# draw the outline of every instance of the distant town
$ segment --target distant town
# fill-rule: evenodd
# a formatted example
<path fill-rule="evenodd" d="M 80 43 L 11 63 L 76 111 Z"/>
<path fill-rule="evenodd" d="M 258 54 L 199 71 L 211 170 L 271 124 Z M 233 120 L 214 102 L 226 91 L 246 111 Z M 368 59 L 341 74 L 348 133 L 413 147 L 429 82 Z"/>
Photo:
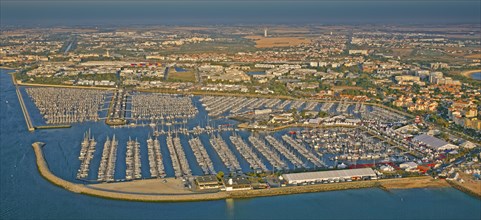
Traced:
<path fill-rule="evenodd" d="M 0 36 L 0 68 L 13 69 L 12 77 L 28 128 L 32 133 L 39 129 L 65 129 L 86 122 L 106 123 L 115 132 L 100 141 L 89 127 L 77 143 L 79 167 L 73 180 L 62 182 L 43 165 L 42 146 L 48 147 L 49 143 L 34 143 L 39 171 L 53 183 L 79 192 L 105 197 L 136 200 L 126 193 L 153 194 L 152 198 L 140 195 L 138 200 L 171 201 L 173 194 L 192 196 L 181 200 L 197 200 L 284 194 L 309 191 L 338 190 L 329 184 L 347 188 L 370 187 L 402 188 L 396 179 L 414 178 L 403 187 L 443 186 L 449 184 L 464 191 L 481 196 L 481 73 L 481 31 L 479 24 L 470 25 L 423 26 L 396 25 L 322 26 L 199 26 L 191 27 L 173 26 L 104 28 L 98 27 L 70 28 L 4 28 Z M 130 132 L 136 129 L 148 134 L 148 138 L 140 139 Z M 38 114 L 43 117 L 40 123 L 31 119 L 30 114 Z M 117 154 L 126 162 L 119 168 Z M 123 192 L 118 195 L 108 194 L 116 190 Z M 126 173 L 118 178 L 120 168 Z M 37 109 L 29 109 L 29 102 Z M 377 181 L 381 185 L 368 185 Z"/>

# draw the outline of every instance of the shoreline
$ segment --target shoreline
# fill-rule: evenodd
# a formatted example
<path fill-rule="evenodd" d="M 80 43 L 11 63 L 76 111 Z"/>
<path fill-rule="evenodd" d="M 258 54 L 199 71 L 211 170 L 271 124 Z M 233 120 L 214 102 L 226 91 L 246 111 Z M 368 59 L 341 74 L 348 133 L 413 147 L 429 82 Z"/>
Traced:
<path fill-rule="evenodd" d="M 470 79 L 479 80 L 477 79 L 472 78 L 472 75 L 479 72 L 481 73 L 481 69 L 477 69 L 479 70 L 473 70 L 465 71 L 460 73 L 461 75 L 469 78 Z"/>
<path fill-rule="evenodd" d="M 50 171 L 43 155 L 42 147 L 46 144 L 39 142 L 31 144 L 36 157 L 36 164 L 40 175 L 45 179 L 55 185 L 72 192 L 97 197 L 108 199 L 142 202 L 190 202 L 214 200 L 252 198 L 258 197 L 277 196 L 295 194 L 344 190 L 370 188 L 379 188 L 384 190 L 399 189 L 404 189 L 434 187 L 449 187 L 445 180 L 436 180 L 428 176 L 394 179 L 375 180 L 325 184 L 321 184 L 302 186 L 294 186 L 266 189 L 226 192 L 222 191 L 213 193 L 196 193 L 173 195 L 133 194 L 126 192 L 115 192 L 103 190 L 86 185 L 73 183 L 56 176 Z"/>

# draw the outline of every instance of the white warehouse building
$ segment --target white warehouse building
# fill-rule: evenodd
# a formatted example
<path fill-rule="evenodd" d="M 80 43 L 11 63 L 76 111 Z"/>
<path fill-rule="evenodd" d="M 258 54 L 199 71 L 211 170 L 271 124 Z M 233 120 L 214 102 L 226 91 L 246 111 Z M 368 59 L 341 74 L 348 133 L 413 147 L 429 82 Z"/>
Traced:
<path fill-rule="evenodd" d="M 414 141 L 419 144 L 423 144 L 430 148 L 430 149 L 438 151 L 451 150 L 460 148 L 459 147 L 459 146 L 451 144 L 445 141 L 435 137 L 429 135 L 423 134 L 422 134 L 413 138 L 413 142 Z"/>
<path fill-rule="evenodd" d="M 299 173 L 283 174 L 282 177 L 290 184 L 297 184 L 311 182 L 334 181 L 344 179 L 342 180 L 373 179 L 377 179 L 377 176 L 373 169 L 369 168 L 361 168 L 359 169 L 349 169 L 341 170 L 323 171 L 311 172 Z"/>

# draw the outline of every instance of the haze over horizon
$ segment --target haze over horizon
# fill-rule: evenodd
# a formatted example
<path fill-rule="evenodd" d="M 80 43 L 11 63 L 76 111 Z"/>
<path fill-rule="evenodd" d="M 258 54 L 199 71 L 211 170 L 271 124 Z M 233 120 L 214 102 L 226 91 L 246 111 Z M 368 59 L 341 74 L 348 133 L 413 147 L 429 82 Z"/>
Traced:
<path fill-rule="evenodd" d="M 148 25 L 188 25 L 245 24 L 362 24 L 370 23 L 385 24 L 431 24 L 466 23 L 479 24 L 481 20 L 481 1 L 465 0 L 458 1 L 448 0 L 443 1 L 383 0 L 360 1 L 352 0 L 333 1 L 329 0 L 293 1 L 272 0 L 254 1 L 221 0 L 199 1 L 131 1 L 127 0 L 121 1 L 60 0 L 40 1 L 19 0 L 21 1 L 1 0 L 1 26 L 13 26 L 17 25 L 34 26 L 69 25 L 131 25 L 135 24 Z"/>

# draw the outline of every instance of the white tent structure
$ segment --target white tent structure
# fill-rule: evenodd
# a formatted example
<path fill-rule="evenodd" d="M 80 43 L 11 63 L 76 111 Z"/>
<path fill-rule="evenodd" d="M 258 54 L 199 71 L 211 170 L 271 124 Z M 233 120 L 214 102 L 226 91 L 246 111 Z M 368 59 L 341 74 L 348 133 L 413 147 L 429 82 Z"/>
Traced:
<path fill-rule="evenodd" d="M 346 180 L 357 179 L 366 179 L 364 178 L 373 179 L 377 179 L 377 176 L 374 171 L 370 168 L 363 168 L 359 169 L 352 169 L 340 170 L 326 171 L 310 172 L 300 173 L 282 174 L 283 178 L 290 184 L 296 184 L 310 182 L 333 181 L 342 179 Z"/>

